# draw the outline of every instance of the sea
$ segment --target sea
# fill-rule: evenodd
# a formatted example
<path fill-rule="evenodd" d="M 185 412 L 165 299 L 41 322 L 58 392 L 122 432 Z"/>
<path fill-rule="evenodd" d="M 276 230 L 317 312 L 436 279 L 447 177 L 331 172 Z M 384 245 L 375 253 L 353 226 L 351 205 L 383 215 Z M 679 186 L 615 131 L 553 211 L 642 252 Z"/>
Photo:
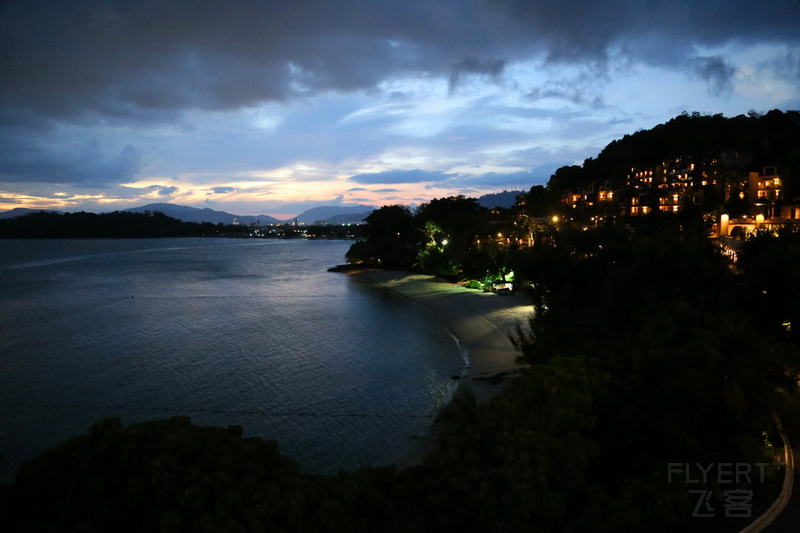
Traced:
<path fill-rule="evenodd" d="M 375 284 L 327 269 L 343 262 L 351 241 L 197 238 L 172 239 L 46 240 L 0 240 L 0 456 L 0 482 L 10 482 L 21 463 L 74 435 L 86 433 L 95 422 L 107 417 L 119 417 L 124 424 L 186 415 L 196 424 L 220 426 L 241 425 L 245 436 L 276 440 L 283 454 L 300 462 L 307 473 L 322 474 L 399 461 L 428 437 L 435 413 L 450 399 L 464 366 L 456 340 L 422 308 Z"/>

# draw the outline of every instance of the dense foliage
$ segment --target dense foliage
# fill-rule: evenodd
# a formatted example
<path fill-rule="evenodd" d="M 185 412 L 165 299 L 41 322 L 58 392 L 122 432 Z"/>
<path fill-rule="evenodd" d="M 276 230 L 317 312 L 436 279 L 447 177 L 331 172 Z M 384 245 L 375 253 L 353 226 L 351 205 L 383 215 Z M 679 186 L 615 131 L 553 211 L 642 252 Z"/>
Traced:
<path fill-rule="evenodd" d="M 347 262 L 362 264 L 373 267 L 408 270 L 414 270 L 451 279 L 477 279 L 501 277 L 505 258 L 489 235 L 490 230 L 490 210 L 481 206 L 476 199 L 458 196 L 432 200 L 422 205 L 414 212 L 405 207 L 395 205 L 385 206 L 373 212 L 366 220 L 367 224 L 364 230 L 365 240 L 353 244 L 347 254 Z M 484 237 L 483 245 L 476 245 L 476 239 Z"/>
<path fill-rule="evenodd" d="M 328 530 L 369 531 L 371 494 L 365 494 L 361 478 L 372 479 L 371 490 L 378 486 L 382 472 L 379 468 L 339 478 L 325 478 L 303 475 L 299 464 L 280 455 L 276 442 L 259 439 L 243 439 L 241 427 L 218 428 L 194 426 L 185 416 L 172 419 L 135 424 L 123 429 L 119 419 L 106 419 L 95 425 L 89 434 L 75 437 L 57 446 L 21 468 L 5 506 L 3 523 L 6 531 L 160 531 L 324 531 Z"/>
<path fill-rule="evenodd" d="M 752 309 L 756 323 L 766 331 L 795 344 L 800 344 L 800 264 L 800 231 L 785 228 L 776 234 L 769 232 L 760 232 L 749 239 L 739 255 L 738 266 L 743 281 L 748 290 L 746 296 L 746 304 Z"/>
<path fill-rule="evenodd" d="M 83 212 L 62 214 L 51 212 L 40 212 L 20 217 L 0 219 L 0 238 L 128 238 L 219 236 L 222 225 L 216 226 L 210 223 L 197 223 L 183 222 L 160 213 L 135 213 L 117 212 L 101 214 Z"/>
<path fill-rule="evenodd" d="M 770 444 L 781 444 L 772 428 L 772 415 L 786 394 L 796 393 L 796 377 L 800 363 L 796 349 L 771 333 L 776 323 L 767 324 L 746 301 L 754 289 L 751 278 L 736 275 L 707 238 L 700 224 L 675 216 L 654 216 L 641 219 L 637 227 L 606 227 L 588 231 L 561 231 L 551 245 L 530 248 L 516 258 L 516 271 L 530 280 L 536 313 L 529 330 L 519 330 L 518 343 L 532 372 L 561 358 L 589 358 L 597 371 L 609 377 L 608 387 L 595 397 L 596 424 L 588 434 L 598 446 L 596 457 L 586 472 L 599 499 L 588 503 L 594 531 L 635 530 L 636 517 L 604 510 L 602 502 L 635 502 L 652 513 L 644 497 L 664 502 L 664 531 L 687 530 L 698 525 L 690 521 L 678 527 L 675 516 L 690 516 L 685 485 L 681 494 L 664 482 L 667 463 L 772 462 Z M 800 277 L 789 282 L 796 287 Z"/>

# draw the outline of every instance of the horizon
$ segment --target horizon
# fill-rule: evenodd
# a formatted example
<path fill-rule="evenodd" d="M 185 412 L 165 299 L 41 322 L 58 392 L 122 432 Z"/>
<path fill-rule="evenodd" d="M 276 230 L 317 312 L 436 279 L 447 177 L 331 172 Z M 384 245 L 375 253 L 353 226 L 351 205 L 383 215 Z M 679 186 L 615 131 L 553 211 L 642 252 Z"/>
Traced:
<path fill-rule="evenodd" d="M 243 217 L 254 217 L 265 216 L 274 218 L 282 222 L 286 222 L 302 215 L 306 212 L 319 207 L 325 208 L 336 207 L 347 208 L 364 207 L 368 210 L 373 210 L 380 209 L 381 206 L 372 206 L 364 204 L 340 205 L 319 205 L 294 214 L 247 213 L 233 213 L 220 209 L 216 209 L 206 206 L 201 207 L 184 204 L 180 204 L 169 202 L 151 202 L 146 204 L 136 205 L 123 209 L 114 209 L 99 211 L 91 211 L 83 209 L 75 209 L 69 210 L 38 208 L 29 208 L 20 206 L 9 209 L 3 209 L 0 213 L 5 213 L 10 212 L 16 209 L 31 209 L 35 211 L 57 211 L 61 213 L 78 213 L 82 211 L 97 214 L 112 213 L 116 211 L 123 211 L 137 209 L 161 204 L 176 207 L 186 207 L 201 210 L 205 209 Z M 525 193 L 525 190 L 504 190 L 498 193 L 487 193 L 488 195 L 515 192 Z M 410 208 L 416 204 L 395 204 L 398 205 L 403 205 Z M 481 197 L 475 197 L 477 200 Z"/>
<path fill-rule="evenodd" d="M 477 197 L 503 189 L 522 190 L 545 184 L 556 169 L 595 157 L 609 142 L 664 123 L 685 111 L 733 117 L 754 112 L 800 110 L 800 3 L 778 0 L 765 7 L 738 0 L 719 6 L 685 0 L 617 3 L 613 12 L 600 0 L 568 0 L 555 8 L 543 0 L 454 3 L 434 7 L 422 1 L 382 2 L 356 7 L 349 3 L 312 1 L 308 7 L 230 2 L 221 7 L 175 0 L 162 4 L 139 0 L 100 7 L 81 0 L 48 9 L 37 0 L 13 0 L 0 6 L 0 31 L 7 53 L 0 60 L 4 78 L 0 95 L 0 211 L 16 208 L 103 212 L 128 209 L 151 203 L 169 203 L 229 212 L 291 217 L 317 206 L 416 204 L 453 195 Z"/>
<path fill-rule="evenodd" d="M 173 207 L 186 207 L 201 210 L 207 209 L 217 212 L 222 212 L 236 216 L 247 217 L 254 217 L 265 216 L 275 218 L 282 222 L 286 222 L 303 214 L 303 212 L 289 215 L 283 214 L 279 214 L 275 215 L 266 213 L 232 213 L 218 209 L 213 209 L 209 207 L 199 207 L 168 202 L 151 202 L 151 203 L 133 206 L 125 209 L 115 209 L 100 211 L 91 211 L 80 209 L 71 210 L 49 209 L 41 209 L 35 208 L 34 211 L 57 211 L 61 213 L 75 213 L 84 212 L 98 214 L 103 214 L 112 213 L 116 211 L 123 211 L 137 209 L 161 204 Z M 16 209 L 32 209 L 24 207 L 17 207 L 0 211 L 0 213 L 5 213 L 10 212 Z M 316 206 L 319 207 L 357 207 L 359 204 L 350 206 Z M 377 207 L 364 205 L 369 209 L 377 209 Z"/>

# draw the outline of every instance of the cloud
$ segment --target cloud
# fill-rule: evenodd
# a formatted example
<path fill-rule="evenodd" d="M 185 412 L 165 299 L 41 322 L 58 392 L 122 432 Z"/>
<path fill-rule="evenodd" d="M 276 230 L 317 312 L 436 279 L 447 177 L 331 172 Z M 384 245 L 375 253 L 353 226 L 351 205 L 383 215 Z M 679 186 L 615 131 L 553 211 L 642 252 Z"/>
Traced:
<path fill-rule="evenodd" d="M 177 192 L 178 188 L 174 186 L 164 187 L 166 186 L 159 186 L 158 189 L 158 194 L 161 196 L 170 196 Z"/>
<path fill-rule="evenodd" d="M 540 85 L 533 87 L 527 95 L 528 100 L 534 101 L 551 98 L 562 100 L 576 104 L 587 104 L 594 108 L 600 108 L 604 106 L 602 94 L 603 90 L 611 79 L 603 65 L 590 64 L 580 68 L 578 72 L 558 75 L 549 78 Z"/>
<path fill-rule="evenodd" d="M 428 75 L 444 77 L 453 90 L 468 76 L 498 78 L 511 62 L 545 57 L 551 63 L 605 64 L 617 54 L 636 61 L 681 66 L 698 46 L 712 47 L 735 41 L 799 42 L 800 5 L 794 0 L 774 0 L 766 7 L 749 0 L 649 0 L 477 0 L 473 2 L 430 2 L 422 0 L 389 0 L 381 2 L 353 2 L 342 0 L 294 2 L 233 0 L 224 4 L 209 0 L 139 0 L 51 2 L 47 0 L 10 0 L 0 6 L 0 28 L 5 52 L 0 57 L 0 103 L 3 120 L 36 120 L 39 115 L 57 119 L 153 123 L 173 121 L 186 109 L 232 110 L 266 101 L 281 101 L 330 91 L 345 92 L 374 89 L 385 80 L 406 76 Z M 725 90 L 716 62 L 694 67 L 709 76 L 713 90 Z"/>
<path fill-rule="evenodd" d="M 221 186 L 219 187 L 214 187 L 209 189 L 210 192 L 214 194 L 227 194 L 235 191 L 237 189 L 233 187 Z"/>
<path fill-rule="evenodd" d="M 702 2 L 691 0 L 566 0 L 484 0 L 495 27 L 504 29 L 508 39 L 546 50 L 548 60 L 552 62 L 605 63 L 618 54 L 653 65 L 669 63 L 678 66 L 696 46 L 712 47 L 731 42 L 797 42 L 800 38 L 796 30 L 800 14 L 800 4 L 793 0 L 775 0 L 767 6 L 745 0 L 709 0 Z"/>
<path fill-rule="evenodd" d="M 124 146 L 115 154 L 110 154 L 103 150 L 97 138 L 91 138 L 76 146 L 61 148 L 23 136 L 24 137 L 5 137 L 0 143 L 0 175 L 4 181 L 73 184 L 100 187 L 118 183 L 132 179 L 142 167 L 142 155 L 140 150 L 131 145 Z"/>
<path fill-rule="evenodd" d="M 483 76 L 496 79 L 502 74 L 506 64 L 506 60 L 491 58 L 481 58 L 470 56 L 463 59 L 453 66 L 449 79 L 449 91 L 452 95 L 465 76 L 472 75 Z"/>
<path fill-rule="evenodd" d="M 362 184 L 393 184 L 412 183 L 435 182 L 443 181 L 454 175 L 446 174 L 440 171 L 427 171 L 418 169 L 412 170 L 396 170 L 377 173 L 368 173 L 358 174 L 350 177 L 349 180 Z"/>
<path fill-rule="evenodd" d="M 787 51 L 784 56 L 773 61 L 771 65 L 774 71 L 778 76 L 795 83 L 800 82 L 800 48 Z"/>
<path fill-rule="evenodd" d="M 733 92 L 733 84 L 732 79 L 736 71 L 735 67 L 731 65 L 724 59 L 715 55 L 714 57 L 699 57 L 691 58 L 688 62 L 690 71 L 695 75 L 707 82 L 709 93 L 715 96 L 728 95 Z"/>

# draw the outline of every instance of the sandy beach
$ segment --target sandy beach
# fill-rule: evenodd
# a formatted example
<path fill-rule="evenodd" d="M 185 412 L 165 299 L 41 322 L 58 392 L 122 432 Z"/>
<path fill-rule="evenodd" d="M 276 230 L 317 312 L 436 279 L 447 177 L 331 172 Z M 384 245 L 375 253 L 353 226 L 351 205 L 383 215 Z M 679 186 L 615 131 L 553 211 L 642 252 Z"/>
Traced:
<path fill-rule="evenodd" d="M 519 353 L 508 338 L 518 322 L 525 326 L 534 309 L 524 296 L 515 294 L 501 295 L 470 289 L 429 276 L 397 271 L 348 267 L 340 271 L 369 282 L 377 283 L 427 310 L 437 320 L 458 340 L 465 360 L 466 375 L 461 381 L 468 385 L 479 401 L 485 401 L 499 390 L 504 377 L 512 376 L 522 367 L 515 361 Z"/>

